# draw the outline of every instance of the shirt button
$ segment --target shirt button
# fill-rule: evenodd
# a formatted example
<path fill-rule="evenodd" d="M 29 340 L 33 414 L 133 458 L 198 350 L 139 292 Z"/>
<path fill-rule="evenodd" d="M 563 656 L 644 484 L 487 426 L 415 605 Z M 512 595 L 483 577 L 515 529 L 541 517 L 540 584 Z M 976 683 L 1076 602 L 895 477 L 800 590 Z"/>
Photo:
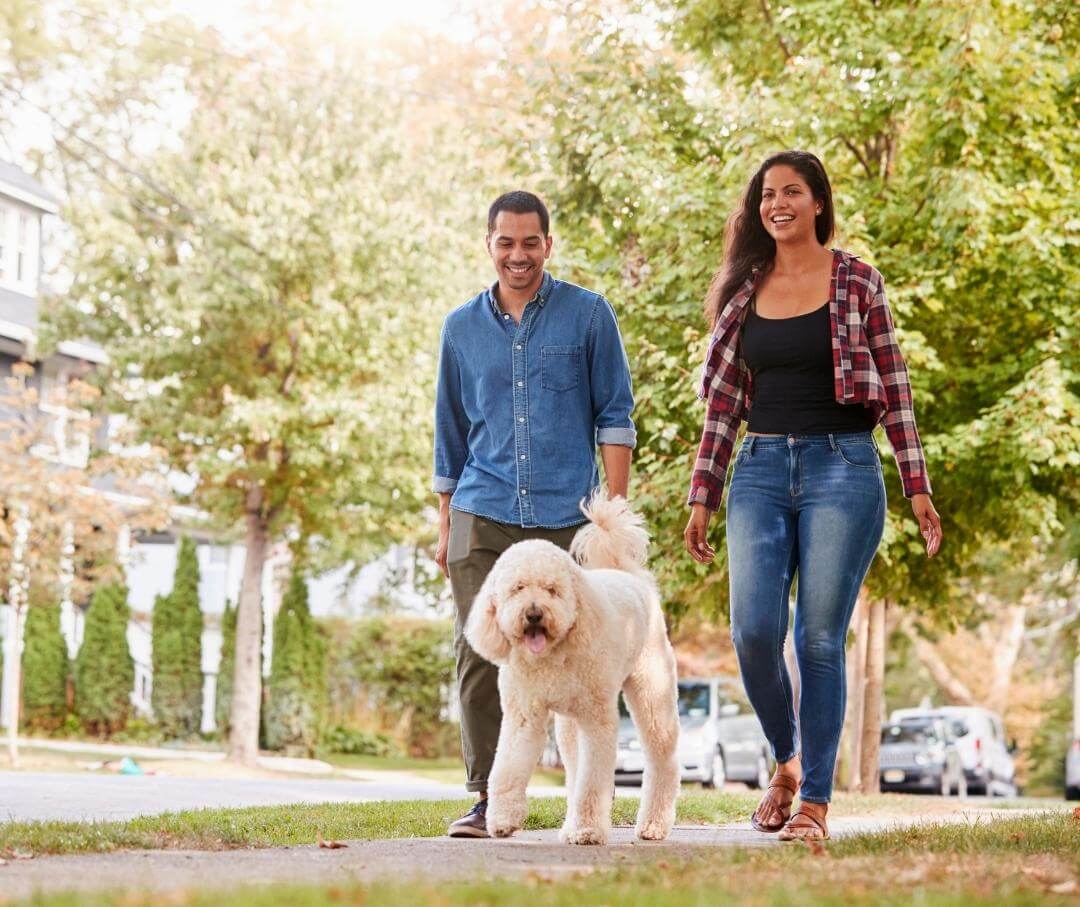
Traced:
<path fill-rule="evenodd" d="M 527 489 L 523 488 L 520 491 L 521 495 L 527 495 Z"/>
<path fill-rule="evenodd" d="M 519 417 L 518 419 L 519 423 L 523 423 L 525 422 L 525 418 L 523 417 Z"/>
<path fill-rule="evenodd" d="M 510 316 L 509 315 L 508 313 L 504 314 L 503 315 L 504 320 L 508 320 Z"/>
<path fill-rule="evenodd" d="M 521 456 L 520 454 L 520 460 L 524 460 L 526 459 L 526 455 L 522 454 Z"/>
<path fill-rule="evenodd" d="M 518 381 L 517 384 L 518 387 L 522 387 L 524 386 L 524 382 L 522 381 Z"/>
<path fill-rule="evenodd" d="M 523 349 L 523 345 L 522 344 L 518 344 L 514 347 L 518 350 L 522 350 Z"/>

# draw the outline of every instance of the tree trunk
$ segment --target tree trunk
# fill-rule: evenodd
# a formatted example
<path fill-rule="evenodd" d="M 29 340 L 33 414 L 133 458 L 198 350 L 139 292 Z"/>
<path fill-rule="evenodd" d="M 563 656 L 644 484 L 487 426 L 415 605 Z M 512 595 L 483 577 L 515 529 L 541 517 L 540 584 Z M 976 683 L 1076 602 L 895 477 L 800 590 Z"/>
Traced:
<path fill-rule="evenodd" d="M 954 675 L 937 652 L 933 644 L 919 634 L 917 629 L 908 621 L 905 625 L 905 631 L 912 643 L 915 654 L 919 661 L 927 670 L 934 681 L 940 688 L 951 705 L 968 706 L 975 704 L 975 697 L 968 687 Z"/>
<path fill-rule="evenodd" d="M 855 641 L 847 654 L 847 697 L 845 713 L 845 736 L 847 744 L 846 777 L 845 788 L 852 793 L 860 790 L 861 774 L 861 752 L 866 673 L 866 661 L 869 606 L 864 594 L 859 596 L 854 617 Z"/>
<path fill-rule="evenodd" d="M 268 524 L 262 512 L 262 491 L 256 487 L 248 493 L 246 504 L 245 561 L 237 614 L 234 675 L 230 716 L 229 757 L 231 761 L 248 766 L 255 766 L 258 754 L 261 692 L 262 608 L 261 590 L 263 569 L 268 545 Z"/>
<path fill-rule="evenodd" d="M 881 598 L 870 603 L 867 633 L 867 645 L 865 695 L 863 706 L 860 763 L 861 793 L 878 793 L 880 789 L 879 760 L 880 732 L 882 716 L 886 633 L 886 602 Z"/>
<path fill-rule="evenodd" d="M 991 686 L 987 698 L 987 707 L 999 714 L 1004 714 L 1008 704 L 1014 667 L 1018 659 L 1023 641 L 1027 609 L 1026 605 L 1014 605 L 1007 609 L 1002 630 L 993 652 L 993 670 Z"/>

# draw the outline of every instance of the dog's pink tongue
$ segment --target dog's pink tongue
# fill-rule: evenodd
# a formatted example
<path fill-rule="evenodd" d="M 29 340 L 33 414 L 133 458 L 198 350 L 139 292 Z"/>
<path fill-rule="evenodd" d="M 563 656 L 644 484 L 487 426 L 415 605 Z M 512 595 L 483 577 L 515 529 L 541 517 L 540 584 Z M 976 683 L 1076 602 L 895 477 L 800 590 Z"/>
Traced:
<path fill-rule="evenodd" d="M 529 651 L 535 654 L 541 653 L 546 647 L 547 641 L 547 637 L 544 631 L 538 628 L 531 628 L 525 631 L 525 644 Z"/>

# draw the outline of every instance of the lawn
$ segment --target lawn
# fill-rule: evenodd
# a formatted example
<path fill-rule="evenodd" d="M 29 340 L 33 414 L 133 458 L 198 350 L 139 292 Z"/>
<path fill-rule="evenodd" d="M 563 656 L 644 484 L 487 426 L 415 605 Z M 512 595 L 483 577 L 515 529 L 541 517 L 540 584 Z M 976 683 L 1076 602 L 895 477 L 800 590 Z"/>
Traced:
<path fill-rule="evenodd" d="M 256 888 L 228 892 L 183 892 L 168 896 L 135 894 L 50 896 L 21 902 L 26 907 L 106 907 L 155 907 L 163 903 L 203 907 L 328 907 L 345 904 L 361 907 L 396 907 L 402 903 L 422 907 L 579 907 L 592 904 L 633 907 L 695 907 L 732 904 L 760 907 L 891 907 L 914 904 L 924 907 L 1029 907 L 1080 902 L 1080 819 L 1064 811 L 990 821 L 963 828 L 939 826 L 847 838 L 824 847 L 803 846 L 714 850 L 684 862 L 659 861 L 555 877 L 538 868 L 519 880 L 468 884 L 391 884 Z"/>

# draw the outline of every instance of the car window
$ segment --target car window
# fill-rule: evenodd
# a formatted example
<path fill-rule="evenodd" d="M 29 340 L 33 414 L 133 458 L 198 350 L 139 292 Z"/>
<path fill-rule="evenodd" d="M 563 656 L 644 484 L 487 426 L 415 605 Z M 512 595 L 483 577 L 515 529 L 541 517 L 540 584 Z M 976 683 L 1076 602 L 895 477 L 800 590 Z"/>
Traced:
<path fill-rule="evenodd" d="M 881 742 L 886 744 L 899 743 L 909 743 L 924 744 L 937 742 L 939 738 L 937 730 L 932 723 L 910 721 L 885 726 L 882 730 Z"/>
<path fill-rule="evenodd" d="M 709 713 L 709 685 L 704 683 L 679 683 L 678 688 L 678 708 L 680 717 L 706 717 Z"/>

